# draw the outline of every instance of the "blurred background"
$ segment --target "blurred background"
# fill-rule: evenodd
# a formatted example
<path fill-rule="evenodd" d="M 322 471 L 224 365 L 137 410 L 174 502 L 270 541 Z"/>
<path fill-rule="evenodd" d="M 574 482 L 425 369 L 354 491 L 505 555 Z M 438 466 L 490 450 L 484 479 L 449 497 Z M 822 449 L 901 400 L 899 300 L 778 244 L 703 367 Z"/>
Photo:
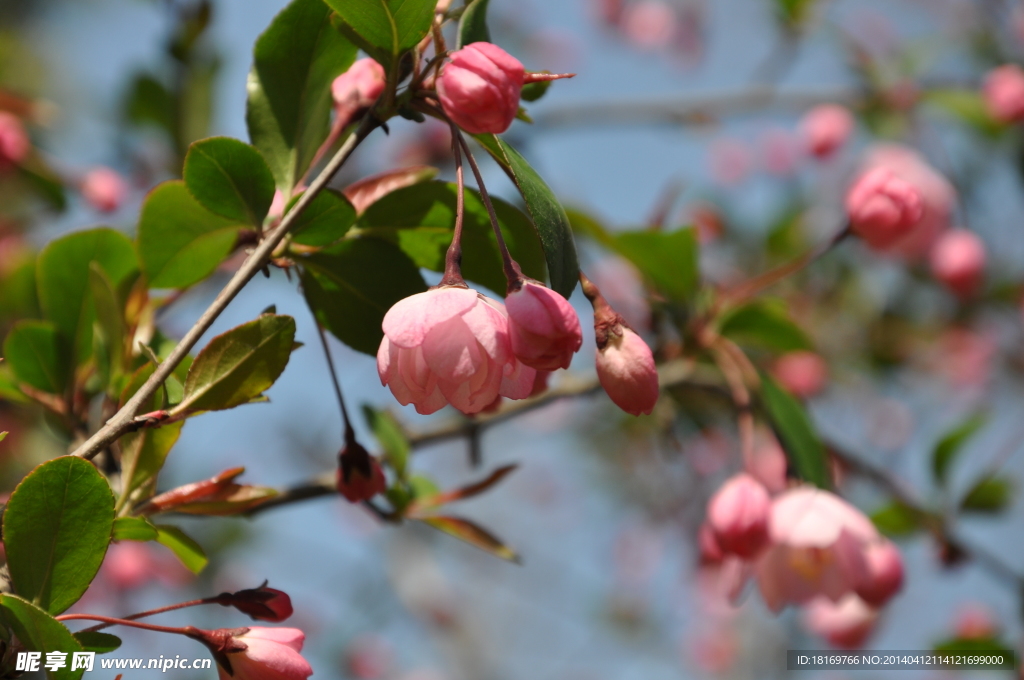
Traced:
<path fill-rule="evenodd" d="M 872 255 L 859 243 L 847 242 L 795 281 L 775 288 L 829 367 L 808 403 L 823 437 L 942 504 L 962 495 L 981 477 L 997 473 L 1011 486 L 1021 478 L 1024 392 L 1020 294 L 1024 260 L 1021 134 L 992 128 L 956 90 L 977 90 L 990 67 L 1024 58 L 1024 8 L 1009 0 L 778 0 L 491 0 L 493 39 L 532 69 L 579 73 L 528 107 L 535 124 L 515 123 L 509 135 L 581 222 L 587 215 L 613 229 L 697 224 L 702 240 L 701 265 L 707 281 L 724 285 L 801 253 L 841 228 L 843 194 L 865 151 L 883 138 L 913 145 L 958 191 L 952 221 L 977 233 L 989 250 L 984 292 L 966 305 L 935 284 L 921 265 Z M 482 468 L 472 469 L 463 440 L 417 448 L 412 465 L 443 489 L 467 483 L 506 462 L 520 469 L 489 493 L 457 507 L 520 552 L 522 565 L 507 563 L 423 526 L 388 527 L 339 497 L 317 499 L 241 519 L 182 520 L 211 556 L 209 568 L 193 578 L 159 545 L 116 545 L 79 610 L 121 614 L 263 582 L 291 594 L 316 678 L 431 680 L 566 680 L 783 677 L 785 650 L 828 648 L 792 608 L 775 617 L 754 591 L 730 607 L 701 571 L 695 537 L 709 496 L 740 464 L 734 417 L 690 394 L 679 394 L 673 411 L 633 420 L 599 395 L 562 401 L 485 431 Z M 26 120 L 35 150 L 28 170 L 0 184 L 0 324 L 25 313 L 16 307 L 20 262 L 55 236 L 96 223 L 131 232 L 147 189 L 180 173 L 182 153 L 193 140 L 219 134 L 245 139 L 245 85 L 254 40 L 284 4 L 283 0 L 2 0 L 0 4 L 0 107 Z M 264 403 L 190 420 L 161 477 L 162 490 L 244 465 L 246 482 L 284 488 L 334 468 L 342 428 L 312 319 L 294 282 L 276 272 L 249 285 L 209 332 L 211 336 L 250 319 L 270 304 L 297 318 L 299 349 Z M 983 632 L 1017 648 L 1021 635 L 1020 578 L 950 554 L 922 531 L 899 539 L 908 573 L 904 589 L 883 612 L 866 644 L 871 649 L 929 649 L 942 640 Z M 336 184 L 401 165 L 433 164 L 451 177 L 448 140 L 437 128 L 399 120 L 360 148 Z M 977 550 L 1020 572 L 1024 559 L 1024 513 L 1013 492 L 990 511 L 958 514 L 955 525 Z M 62 452 L 62 443 L 41 416 L 3 406 L 0 425 L 13 433 L 2 446 L 1 474 L 8 492 L 33 464 Z M 377 378 L 374 360 L 331 340 L 348 401 L 391 410 L 415 433 L 456 421 L 450 409 L 426 419 L 398 406 Z M 579 238 L 583 265 L 628 320 L 643 328 L 651 312 L 637 273 Z M 846 103 L 859 115 L 854 138 L 827 163 L 810 158 L 803 149 L 797 121 L 812 105 Z M 946 498 L 934 487 L 929 465 L 937 440 L 977 412 L 987 419 L 956 461 Z M 189 291 L 158 320 L 165 334 L 180 338 L 228 277 L 224 272 Z M 103 215 L 74 188 L 97 166 L 109 166 L 125 177 L 128 191 L 112 212 Z M 182 640 L 125 631 L 120 656 L 204 656 L 203 649 Z M 879 487 L 840 469 L 842 494 L 870 514 L 891 500 Z M 192 610 L 163 618 L 206 627 L 241 625 L 232 611 Z M 592 332 L 587 339 L 566 380 L 592 378 Z M 515 201 L 514 189 L 494 166 L 484 169 L 496 193 Z M 585 321 L 590 311 L 578 291 L 573 300 Z M 374 442 L 364 422 L 357 419 L 362 442 Z"/>

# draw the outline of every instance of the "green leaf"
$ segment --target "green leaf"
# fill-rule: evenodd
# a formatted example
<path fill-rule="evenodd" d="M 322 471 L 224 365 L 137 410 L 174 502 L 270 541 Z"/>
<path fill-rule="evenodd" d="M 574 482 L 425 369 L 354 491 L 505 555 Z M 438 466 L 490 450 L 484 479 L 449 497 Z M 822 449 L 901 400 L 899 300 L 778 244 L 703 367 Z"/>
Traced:
<path fill-rule="evenodd" d="M 400 56 L 417 45 L 429 32 L 436 4 L 436 0 L 326 0 L 329 6 L 336 11 L 346 27 L 346 34 L 364 50 L 387 68 L 395 64 Z"/>
<path fill-rule="evenodd" d="M 194 360 L 185 382 L 183 400 L 171 411 L 172 415 L 203 411 L 228 409 L 249 402 L 274 384 L 287 364 L 294 346 L 295 322 L 291 316 L 265 314 L 252 321 L 241 325 L 213 338 Z"/>
<path fill-rule="evenodd" d="M 457 189 L 455 184 L 440 182 L 426 182 L 394 191 L 373 204 L 360 219 L 359 226 L 369 234 L 395 240 L 405 253 L 420 267 L 443 273 L 445 254 L 451 242 L 456 213 Z M 501 295 L 507 290 L 500 254 L 487 211 L 478 192 L 466 189 L 465 198 L 462 273 L 467 280 L 480 284 Z M 538 280 L 545 279 L 544 252 L 530 221 L 520 210 L 501 200 L 492 198 L 503 236 L 511 254 L 526 275 Z"/>
<path fill-rule="evenodd" d="M 292 229 L 294 243 L 309 246 L 325 246 L 335 242 L 343 237 L 356 221 L 356 210 L 348 200 L 340 193 L 330 189 L 325 189 L 318 194 L 298 217 Z M 289 204 L 289 210 L 302 194 L 298 194 Z"/>
<path fill-rule="evenodd" d="M 809 417 L 800 402 L 782 388 L 767 374 L 761 373 L 761 394 L 765 409 L 795 471 L 800 478 L 824 489 L 830 487 L 825 449 L 818 436 Z"/>
<path fill-rule="evenodd" d="M 987 670 L 996 669 L 1015 670 L 1016 653 L 1012 646 L 993 636 L 984 636 L 986 637 L 954 638 L 943 641 L 935 645 L 934 651 L 946 654 L 997 656 L 1003 657 L 1003 663 L 998 665 L 987 665 L 983 667 Z M 968 669 L 969 665 L 957 665 L 956 667 Z"/>
<path fill-rule="evenodd" d="M 174 136 L 176 128 L 176 106 L 174 97 L 164 85 L 151 75 L 147 74 L 141 74 L 136 76 L 130 88 L 129 94 L 125 103 L 125 117 L 131 122 L 137 124 L 153 124 L 163 129 L 170 135 Z"/>
<path fill-rule="evenodd" d="M 394 244 L 378 238 L 359 238 L 344 240 L 317 253 L 297 259 L 303 266 L 301 280 L 305 299 L 321 325 L 352 348 L 375 356 L 383 336 L 381 326 L 384 316 L 390 307 L 406 297 L 427 290 L 417 266 Z"/>
<path fill-rule="evenodd" d="M 200 573 L 208 563 L 208 559 L 200 545 L 180 529 L 170 525 L 155 525 L 158 533 L 157 542 L 170 549 L 175 554 L 185 567 L 196 574 Z"/>
<path fill-rule="evenodd" d="M 257 229 L 261 228 L 273 200 L 275 186 L 274 177 L 259 151 L 244 142 L 226 137 L 215 137 L 193 143 L 185 159 L 183 175 L 186 188 L 207 210 L 234 222 L 247 224 Z"/>
<path fill-rule="evenodd" d="M 122 458 L 122 478 L 124 487 L 118 503 L 118 509 L 129 501 L 136 490 L 142 489 L 142 497 L 155 491 L 157 477 L 163 466 L 167 456 L 180 436 L 184 421 L 180 421 L 155 428 L 148 428 L 124 435 L 121 440 Z"/>
<path fill-rule="evenodd" d="M 113 531 L 112 538 L 116 541 L 126 540 L 139 541 L 152 541 L 158 539 L 158 530 L 147 519 L 139 517 L 118 517 L 113 524 Z"/>
<path fill-rule="evenodd" d="M 385 196 L 402 188 L 434 179 L 439 173 L 439 169 L 431 166 L 421 165 L 395 169 L 366 177 L 347 186 L 342 192 L 355 208 L 358 215 L 362 215 L 369 207 Z"/>
<path fill-rule="evenodd" d="M 143 270 L 152 288 L 186 288 L 209 276 L 234 248 L 241 223 L 211 213 L 194 198 L 182 181 L 175 180 L 162 183 L 149 193 L 142 207 L 138 229 L 137 246 Z"/>
<path fill-rule="evenodd" d="M 551 288 L 568 299 L 578 282 L 579 270 L 576 251 L 570 224 L 565 212 L 553 193 L 536 172 L 519 153 L 495 135 L 474 135 L 475 139 L 488 151 L 517 186 L 524 200 L 528 212 L 541 241 L 545 254 Z"/>
<path fill-rule="evenodd" d="M 538 81 L 525 84 L 521 90 L 520 97 L 522 101 L 531 102 L 537 101 L 543 97 L 554 81 L 546 80 L 548 81 Z"/>
<path fill-rule="evenodd" d="M 467 519 L 451 516 L 417 517 L 421 521 L 439 530 L 500 558 L 514 562 L 520 562 L 518 554 L 488 530 Z"/>
<path fill-rule="evenodd" d="M 782 22 L 792 29 L 798 28 L 805 22 L 817 0 L 775 0 L 776 9 L 779 17 Z"/>
<path fill-rule="evenodd" d="M 924 95 L 924 101 L 946 111 L 985 136 L 994 137 L 1005 130 L 1006 126 L 993 119 L 989 112 L 982 95 L 979 90 L 972 90 L 948 88 L 939 88 L 926 91 Z"/>
<path fill-rule="evenodd" d="M 893 501 L 873 513 L 870 518 L 879 531 L 889 536 L 895 537 L 909 535 L 921 529 L 923 518 L 920 512 L 897 501 Z"/>
<path fill-rule="evenodd" d="M 116 650 L 121 646 L 122 642 L 117 636 L 99 631 L 81 631 L 73 634 L 74 637 L 85 651 L 90 651 L 99 654 L 109 653 Z"/>
<path fill-rule="evenodd" d="M 90 266 L 89 284 L 96 310 L 96 322 L 94 326 L 94 354 L 100 375 L 101 383 L 105 389 L 114 380 L 118 379 L 123 371 L 125 336 L 125 324 L 120 301 L 110 278 L 98 263 L 94 262 Z"/>
<path fill-rule="evenodd" d="M 978 481 L 964 497 L 960 505 L 961 510 L 965 511 L 989 514 L 995 514 L 1005 509 L 1012 499 L 1013 484 L 1005 477 L 989 476 Z"/>
<path fill-rule="evenodd" d="M 617 250 L 618 245 L 614 235 L 609 232 L 599 219 L 580 209 L 570 207 L 565 210 L 574 233 L 589 238 L 611 250 Z"/>
<path fill-rule="evenodd" d="M 486 17 L 489 0 L 473 0 L 467 4 L 459 21 L 458 30 L 457 49 L 476 42 L 491 42 L 490 34 L 486 22 Z"/>
<path fill-rule="evenodd" d="M 110 487 L 92 464 L 80 458 L 65 455 L 40 465 L 21 481 L 11 496 L 3 516 L 3 534 L 9 569 L 15 592 L 54 614 L 60 613 L 76 602 L 86 590 L 100 567 L 111 537 L 114 517 L 114 501 Z"/>
<path fill-rule="evenodd" d="M 386 459 L 400 479 L 405 477 L 407 464 L 411 449 L 410 445 L 399 423 L 390 412 L 377 410 L 369 405 L 363 404 L 363 413 L 368 425 L 381 446 Z"/>
<path fill-rule="evenodd" d="M 444 492 L 436 492 L 426 496 L 417 494 L 415 500 L 407 509 L 405 513 L 406 517 L 413 517 L 422 516 L 423 512 L 453 502 L 477 496 L 485 492 L 497 484 L 518 467 L 515 463 L 498 468 L 485 478 L 477 482 Z"/>
<path fill-rule="evenodd" d="M 37 278 L 40 303 L 44 314 L 72 344 L 77 363 L 85 360 L 91 352 L 95 306 L 90 290 L 90 262 L 98 262 L 116 288 L 138 269 L 132 242 L 122 234 L 106 227 L 69 234 L 50 243 L 40 254 L 37 269 Z"/>
<path fill-rule="evenodd" d="M 85 651 L 78 641 L 63 624 L 35 605 L 15 595 L 3 594 L 0 598 L 0 616 L 29 651 L 43 652 L 40 667 L 51 680 L 77 680 L 82 677 L 85 669 L 71 670 L 73 653 Z M 68 653 L 66 666 L 55 671 L 45 670 L 46 652 L 59 652 Z"/>
<path fill-rule="evenodd" d="M 719 333 L 743 345 L 753 345 L 782 352 L 812 349 L 813 345 L 802 329 L 793 322 L 789 316 L 785 301 L 765 298 L 742 305 L 724 314 L 720 322 Z"/>
<path fill-rule="evenodd" d="M 5 339 L 3 350 L 5 358 L 17 380 L 39 390 L 52 394 L 63 395 L 70 378 L 70 352 L 66 342 L 51 322 L 26 320 L 16 323 Z"/>
<path fill-rule="evenodd" d="M 331 24 L 329 8 L 320 0 L 293 0 L 258 38 L 254 47 L 254 64 L 248 79 L 247 121 L 250 138 L 269 166 L 279 188 L 288 198 L 309 167 L 318 149 L 327 137 L 332 101 L 330 88 L 334 78 L 346 71 L 356 57 L 356 48 Z M 358 5 L 370 0 L 358 0 L 347 4 Z"/>
<path fill-rule="evenodd" d="M 946 433 L 935 446 L 932 456 L 932 470 L 935 480 L 941 485 L 946 485 L 950 466 L 965 444 L 973 435 L 985 425 L 988 419 L 984 413 L 978 413 L 971 416 L 952 430 Z"/>
<path fill-rule="evenodd" d="M 698 247 L 693 228 L 682 228 L 672 232 L 637 231 L 621 233 L 615 237 L 616 250 L 634 264 L 655 287 L 674 301 L 686 302 L 696 290 L 698 279 Z"/>

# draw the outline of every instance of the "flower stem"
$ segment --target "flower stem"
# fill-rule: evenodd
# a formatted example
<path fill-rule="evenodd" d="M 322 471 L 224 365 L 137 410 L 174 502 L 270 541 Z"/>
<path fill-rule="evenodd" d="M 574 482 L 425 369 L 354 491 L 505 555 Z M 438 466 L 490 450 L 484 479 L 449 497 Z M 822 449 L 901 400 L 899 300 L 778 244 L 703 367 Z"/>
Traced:
<path fill-rule="evenodd" d="M 190 637 L 194 637 L 202 631 L 194 626 L 178 627 L 172 627 L 141 623 L 127 619 L 123 619 L 89 614 L 66 614 L 55 617 L 58 621 L 84 620 L 99 621 L 108 625 L 120 625 L 158 632 L 184 635 Z"/>
<path fill-rule="evenodd" d="M 122 620 L 127 621 L 131 621 L 167 612 L 194 606 L 217 603 L 217 597 L 211 597 L 184 602 L 141 612 L 123 617 Z M 80 632 L 95 632 L 116 624 L 108 622 L 95 625 Z"/>
<path fill-rule="evenodd" d="M 330 376 L 341 413 L 343 422 L 343 435 L 346 446 L 356 443 L 356 439 L 354 430 L 352 426 L 332 357 L 324 329 L 314 317 L 315 324 L 317 329 L 322 348 L 328 365 Z"/>
<path fill-rule="evenodd" d="M 452 148 L 455 165 L 457 193 L 456 215 L 452 241 L 446 253 L 444 275 L 440 285 L 457 286 L 466 286 L 461 270 L 462 249 L 461 245 L 463 230 L 465 207 L 464 193 L 465 193 L 463 165 L 457 130 L 453 124 L 449 123 L 451 127 L 452 141 Z"/>

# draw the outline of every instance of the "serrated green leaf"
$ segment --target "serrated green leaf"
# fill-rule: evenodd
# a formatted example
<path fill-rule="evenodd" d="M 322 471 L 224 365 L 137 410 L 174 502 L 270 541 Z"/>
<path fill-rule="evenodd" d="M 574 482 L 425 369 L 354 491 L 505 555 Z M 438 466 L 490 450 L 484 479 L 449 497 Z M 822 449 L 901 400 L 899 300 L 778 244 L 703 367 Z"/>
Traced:
<path fill-rule="evenodd" d="M 296 220 L 292 229 L 293 243 L 309 246 L 325 246 L 335 242 L 344 237 L 356 220 L 356 210 L 348 200 L 340 193 L 330 189 L 326 189 L 317 194 Z M 298 194 L 289 204 L 289 210 L 302 195 Z"/>
<path fill-rule="evenodd" d="M 804 331 L 792 321 L 783 301 L 768 298 L 764 298 L 740 306 L 724 314 L 720 322 L 719 333 L 742 345 L 753 345 L 781 352 L 787 352 L 812 349 L 813 345 Z"/>
<path fill-rule="evenodd" d="M 194 540 L 177 527 L 169 525 L 155 525 L 158 533 L 157 542 L 168 548 L 175 554 L 185 567 L 196 574 L 200 573 L 208 563 L 208 559 L 200 545 Z"/>
<path fill-rule="evenodd" d="M 489 0 L 473 0 L 467 4 L 458 24 L 457 50 L 476 42 L 491 42 L 490 34 L 487 26 L 486 17 Z"/>
<path fill-rule="evenodd" d="M 698 247 L 693 228 L 682 228 L 672 232 L 635 231 L 618 234 L 615 238 L 615 246 L 617 251 L 632 262 L 655 287 L 675 302 L 686 302 L 696 290 L 698 278 Z"/>
<path fill-rule="evenodd" d="M 275 186 L 274 177 L 259 151 L 242 141 L 226 137 L 213 137 L 192 144 L 185 159 L 183 177 L 187 189 L 198 202 L 209 211 L 236 223 L 246 224 L 260 230 L 273 200 Z"/>
<path fill-rule="evenodd" d="M 90 651 L 99 654 L 109 653 L 118 649 L 122 643 L 121 639 L 114 635 L 98 631 L 81 631 L 73 634 L 73 636 L 85 651 Z"/>
<path fill-rule="evenodd" d="M 78 641 L 65 626 L 50 614 L 24 599 L 13 594 L 2 594 L 0 598 L 0 616 L 5 624 L 9 626 L 28 650 L 42 652 L 42 662 L 46 662 L 46 652 L 62 652 L 67 654 L 67 664 L 62 668 L 52 671 L 44 668 L 44 663 L 40 663 L 40 668 L 50 680 L 79 680 L 84 673 L 84 669 L 71 670 L 73 653 L 85 651 Z"/>
<path fill-rule="evenodd" d="M 1012 499 L 1013 483 L 1004 477 L 991 476 L 979 480 L 964 497 L 960 505 L 962 511 L 990 514 L 995 514 L 1005 509 Z"/>
<path fill-rule="evenodd" d="M 325 0 L 335 10 L 347 29 L 346 33 L 363 49 L 387 68 L 397 62 L 398 57 L 418 44 L 429 32 L 436 4 L 435 0 Z"/>
<path fill-rule="evenodd" d="M 159 533 L 155 526 L 150 523 L 147 519 L 139 517 L 119 517 L 114 520 L 112 538 L 116 541 L 127 540 L 147 542 L 157 540 Z"/>
<path fill-rule="evenodd" d="M 111 537 L 114 517 L 114 499 L 108 484 L 91 463 L 80 458 L 65 455 L 38 466 L 18 485 L 7 504 L 3 519 L 3 535 L 11 578 L 16 593 L 32 601 L 51 613 L 58 614 L 74 604 L 86 590 L 100 567 Z"/>
<path fill-rule="evenodd" d="M 67 387 L 70 376 L 70 351 L 67 343 L 51 322 L 25 320 L 17 323 L 8 334 L 4 343 L 4 357 L 17 381 L 51 394 L 62 395 Z"/>
<path fill-rule="evenodd" d="M 800 478 L 824 489 L 830 488 L 826 452 L 810 419 L 801 403 L 782 388 L 767 374 L 761 372 L 761 396 L 772 425 L 782 445 L 793 468 Z"/>
<path fill-rule="evenodd" d="M 400 479 L 405 477 L 407 463 L 411 448 L 400 425 L 390 412 L 375 410 L 372 406 L 363 404 L 363 413 L 368 425 L 381 446 L 386 459 Z"/>
<path fill-rule="evenodd" d="M 870 518 L 879 531 L 889 536 L 904 536 L 914 533 L 922 528 L 922 517 L 920 512 L 897 501 L 893 501 L 873 513 Z"/>
<path fill-rule="evenodd" d="M 959 425 L 945 434 L 935 446 L 932 456 L 932 470 L 934 479 L 941 485 L 945 485 L 947 481 L 949 468 L 967 441 L 987 423 L 987 416 L 981 412 L 971 416 Z"/>

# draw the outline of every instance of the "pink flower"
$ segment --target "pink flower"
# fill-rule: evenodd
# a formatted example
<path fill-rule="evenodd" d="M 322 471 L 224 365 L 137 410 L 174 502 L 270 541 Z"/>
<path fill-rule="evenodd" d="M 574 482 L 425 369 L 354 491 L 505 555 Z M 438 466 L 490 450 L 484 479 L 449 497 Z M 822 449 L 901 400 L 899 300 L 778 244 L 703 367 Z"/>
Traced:
<path fill-rule="evenodd" d="M 983 243 L 977 235 L 970 231 L 962 229 L 956 229 L 945 233 L 936 243 L 930 254 L 930 264 L 933 275 L 959 296 L 968 297 L 977 289 L 982 280 L 986 259 L 986 251 Z"/>
<path fill-rule="evenodd" d="M 770 174 L 784 177 L 792 174 L 796 168 L 799 160 L 799 155 L 796 141 L 790 132 L 781 128 L 773 128 L 764 132 L 758 139 L 758 144 L 764 169 Z"/>
<path fill-rule="evenodd" d="M 729 479 L 710 499 L 707 512 L 707 521 L 717 544 L 722 551 L 747 559 L 754 558 L 769 542 L 768 525 L 771 503 L 768 493 L 763 486 L 749 475 L 742 473 Z"/>
<path fill-rule="evenodd" d="M 784 388 L 799 398 L 809 398 L 819 393 L 825 385 L 828 377 L 828 367 L 824 360 L 818 355 L 813 352 L 802 350 L 785 353 L 775 361 L 772 370 L 773 375 Z"/>
<path fill-rule="evenodd" d="M 19 164 L 27 155 L 31 147 L 28 135 L 20 119 L 11 113 L 0 111 L 0 170 Z"/>
<path fill-rule="evenodd" d="M 306 680 L 314 671 L 300 653 L 304 642 L 304 634 L 301 630 L 290 628 L 251 627 L 241 634 L 232 637 L 230 642 L 244 644 L 246 649 L 239 651 L 228 651 L 226 657 L 231 667 L 230 672 L 218 663 L 218 672 L 220 680 Z"/>
<path fill-rule="evenodd" d="M 127 188 L 122 178 L 117 172 L 105 167 L 98 167 L 89 171 L 85 176 L 81 184 L 80 190 L 84 199 L 96 210 L 107 213 L 116 211 L 122 203 L 127 192 Z"/>
<path fill-rule="evenodd" d="M 659 396 L 658 375 L 652 351 L 638 334 L 621 324 L 616 324 L 599 336 L 596 366 L 600 383 L 613 402 L 624 411 L 635 416 L 651 413 Z"/>
<path fill-rule="evenodd" d="M 823 638 L 834 646 L 845 649 L 856 649 L 861 647 L 874 628 L 878 618 L 878 612 L 854 594 L 847 594 L 837 602 L 821 597 L 814 598 L 805 606 L 802 617 L 804 625 L 809 631 Z"/>
<path fill-rule="evenodd" d="M 983 94 L 988 112 L 997 121 L 1003 123 L 1012 123 L 1021 121 L 1024 117 L 1024 69 L 1015 64 L 1006 64 L 992 70 L 987 74 L 983 86 Z"/>
<path fill-rule="evenodd" d="M 369 499 L 378 494 L 386 492 L 387 486 L 386 479 L 378 461 L 356 442 L 352 442 L 343 449 L 339 456 L 339 465 L 336 477 L 336 485 L 338 490 L 348 501 L 353 503 Z"/>
<path fill-rule="evenodd" d="M 451 60 L 443 69 L 437 84 L 438 97 L 445 112 L 454 123 L 470 134 L 488 133 L 501 134 L 510 126 L 518 110 L 520 94 L 523 85 L 525 72 L 522 63 L 497 46 L 487 42 L 475 42 L 451 54 Z"/>
<path fill-rule="evenodd" d="M 511 347 L 516 357 L 523 363 L 538 370 L 550 371 L 569 368 L 573 354 L 579 350 L 582 344 L 582 333 L 577 313 L 564 297 L 544 286 L 527 280 L 518 290 L 512 292 L 506 297 L 505 304 L 508 313 Z"/>
<path fill-rule="evenodd" d="M 787 474 L 788 461 L 785 453 L 774 434 L 768 429 L 759 427 L 755 434 L 755 445 L 752 456 L 744 460 L 744 470 L 762 484 L 771 495 L 784 491 L 787 486 Z"/>
<path fill-rule="evenodd" d="M 970 602 L 960 607 L 955 616 L 955 634 L 957 638 L 972 639 L 983 639 L 995 637 L 998 631 L 999 627 L 993 613 L 985 606 L 976 602 Z"/>
<path fill-rule="evenodd" d="M 500 395 L 512 399 L 522 399 L 529 395 L 534 385 L 535 370 L 518 361 L 511 349 L 507 316 L 503 306 L 467 288 L 444 287 L 411 296 L 395 304 L 383 319 L 384 338 L 378 352 L 378 375 L 402 405 L 413 403 L 418 413 L 431 414 L 449 403 L 467 415 L 480 412 Z"/>
<path fill-rule="evenodd" d="M 856 587 L 856 593 L 867 603 L 874 606 L 880 606 L 884 604 L 902 587 L 903 579 L 903 563 L 900 553 L 893 543 L 885 539 L 873 542 L 866 546 L 864 553 L 867 569 L 866 578 Z"/>
<path fill-rule="evenodd" d="M 877 530 L 863 513 L 830 492 L 805 486 L 788 490 L 773 501 L 769 523 L 771 544 L 757 564 L 757 581 L 763 597 L 771 610 L 778 611 L 788 603 L 805 603 L 822 594 L 834 602 L 868 582 L 869 568 L 864 553 L 867 545 L 881 540 Z"/>
<path fill-rule="evenodd" d="M 710 150 L 710 163 L 712 174 L 716 181 L 725 186 L 733 186 L 741 183 L 750 172 L 752 164 L 751 156 L 746 146 L 737 140 L 726 138 L 720 138 L 713 143 Z"/>
<path fill-rule="evenodd" d="M 353 63 L 351 67 L 345 72 L 336 77 L 332 84 L 331 91 L 338 117 L 347 120 L 357 111 L 370 106 L 374 104 L 383 91 L 386 85 L 386 76 L 383 67 L 372 58 L 362 58 Z"/>
<path fill-rule="evenodd" d="M 883 167 L 877 167 L 863 174 L 848 192 L 846 204 L 852 230 L 867 242 L 872 248 L 881 249 L 888 247 L 910 233 L 924 213 L 920 195 L 912 185 L 896 176 L 892 171 Z"/>
<path fill-rule="evenodd" d="M 149 548 L 146 544 L 133 541 L 123 541 L 111 545 L 107 552 L 103 565 L 103 575 L 117 588 L 123 590 L 131 590 L 141 587 L 153 579 L 156 565 Z"/>
<path fill-rule="evenodd" d="M 807 149 L 814 156 L 820 158 L 826 158 L 830 156 L 847 142 L 855 126 L 854 118 L 845 107 L 834 104 L 824 104 L 812 108 L 803 118 L 800 123 L 800 130 Z"/>
<path fill-rule="evenodd" d="M 626 38 L 636 46 L 642 49 L 659 49 L 667 46 L 675 35 L 677 19 L 672 6 L 662 0 L 641 0 L 627 6 L 622 15 L 621 24 L 621 29 Z"/>

